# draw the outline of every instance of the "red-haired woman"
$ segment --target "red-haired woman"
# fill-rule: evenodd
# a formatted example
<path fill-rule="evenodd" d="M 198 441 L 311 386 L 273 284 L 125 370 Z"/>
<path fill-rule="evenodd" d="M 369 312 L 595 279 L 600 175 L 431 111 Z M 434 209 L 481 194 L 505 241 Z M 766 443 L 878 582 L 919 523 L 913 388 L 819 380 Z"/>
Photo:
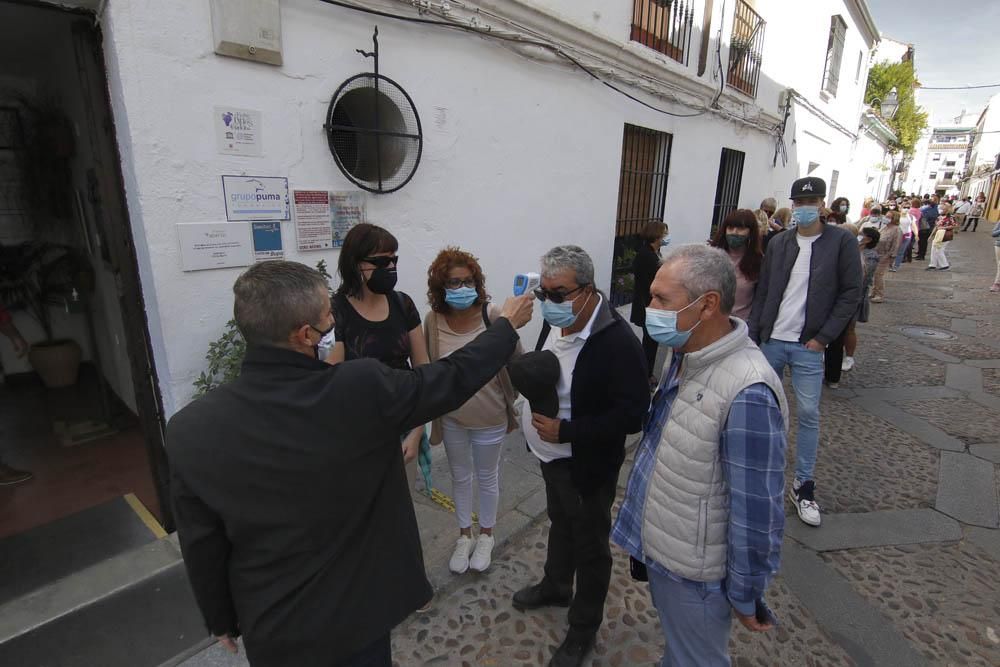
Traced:
<path fill-rule="evenodd" d="M 755 212 L 748 209 L 740 209 L 729 213 L 718 228 L 710 245 L 726 251 L 736 271 L 737 283 L 735 304 L 731 314 L 743 320 L 748 318 L 761 268 L 763 256 L 760 227 Z"/>
<path fill-rule="evenodd" d="M 430 441 L 432 445 L 444 443 L 452 477 L 456 516 L 460 533 L 448 567 L 456 575 L 471 569 L 483 573 L 490 565 L 494 542 L 493 533 L 499 501 L 499 473 L 504 437 L 520 423 L 513 406 L 516 396 L 506 371 L 502 371 L 459 409 L 433 422 Z M 450 247 L 441 251 L 428 269 L 428 299 L 432 309 L 423 322 L 429 360 L 436 361 L 460 349 L 485 330 L 499 315 L 500 308 L 491 305 L 485 287 L 485 276 L 475 256 L 457 248 Z M 479 535 L 475 541 L 472 537 L 472 478 L 476 479 L 479 495 Z"/>

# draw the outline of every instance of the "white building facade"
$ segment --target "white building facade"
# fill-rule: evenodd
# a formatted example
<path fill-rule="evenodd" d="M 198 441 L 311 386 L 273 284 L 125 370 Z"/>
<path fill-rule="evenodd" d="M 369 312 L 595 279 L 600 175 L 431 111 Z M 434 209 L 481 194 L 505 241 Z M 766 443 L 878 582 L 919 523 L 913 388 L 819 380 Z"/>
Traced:
<path fill-rule="evenodd" d="M 980 194 L 989 195 L 991 186 L 1000 170 L 1000 93 L 992 97 L 979 117 L 975 127 L 974 136 L 969 153 L 969 160 L 961 186 L 961 195 L 975 197 Z"/>
<path fill-rule="evenodd" d="M 936 194 L 940 196 L 959 194 L 960 181 L 964 173 L 974 127 L 963 127 L 939 126 L 932 128 L 918 146 L 910 171 L 910 175 L 907 186 L 915 194 Z"/>

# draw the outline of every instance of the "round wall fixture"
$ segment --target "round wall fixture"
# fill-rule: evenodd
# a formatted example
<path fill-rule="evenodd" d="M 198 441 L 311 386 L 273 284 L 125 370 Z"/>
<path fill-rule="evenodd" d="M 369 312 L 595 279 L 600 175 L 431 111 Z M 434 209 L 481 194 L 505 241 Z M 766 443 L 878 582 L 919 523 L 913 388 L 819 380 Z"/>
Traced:
<path fill-rule="evenodd" d="M 389 78 L 377 73 L 364 73 L 353 76 L 343 83 L 334 95 L 329 106 L 325 126 L 330 150 L 344 175 L 362 189 L 376 193 L 390 193 L 401 188 L 412 179 L 420 162 L 423 140 L 420 120 L 411 98 L 401 87 Z"/>

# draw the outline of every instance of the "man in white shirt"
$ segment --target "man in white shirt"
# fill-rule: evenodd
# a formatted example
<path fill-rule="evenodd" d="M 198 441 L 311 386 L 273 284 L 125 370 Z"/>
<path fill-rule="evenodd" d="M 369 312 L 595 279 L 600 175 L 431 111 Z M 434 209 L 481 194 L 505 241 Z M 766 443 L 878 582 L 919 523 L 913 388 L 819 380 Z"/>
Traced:
<path fill-rule="evenodd" d="M 522 425 L 529 448 L 539 460 L 546 490 L 547 508 L 551 523 L 543 581 L 515 593 L 512 606 L 522 611 L 548 606 L 569 606 L 569 632 L 549 664 L 558 667 L 579 667 L 591 650 L 603 620 L 604 605 L 610 581 L 612 563 L 609 541 L 612 507 L 627 434 L 638 432 L 649 403 L 648 374 L 644 353 L 630 326 L 595 288 L 593 262 L 586 252 L 577 246 L 559 246 L 542 257 L 541 285 L 536 291 L 546 323 L 536 348 L 550 351 L 558 358 L 561 374 L 556 387 L 560 409 L 555 419 L 523 410 Z"/>
<path fill-rule="evenodd" d="M 797 409 L 796 471 L 790 494 L 801 520 L 809 525 L 820 526 L 820 509 L 814 498 L 815 487 L 814 475 L 819 439 L 819 409 L 824 371 L 824 351 L 829 344 L 838 338 L 856 315 L 861 295 L 862 271 L 856 238 L 843 227 L 825 224 L 818 216 L 826 195 L 826 184 L 821 178 L 807 177 L 794 181 L 791 192 L 795 233 L 780 234 L 769 244 L 760 275 L 748 324 L 750 334 L 781 378 L 787 365 L 790 369 Z"/>
<path fill-rule="evenodd" d="M 967 196 L 956 206 L 955 213 L 955 217 L 957 225 L 955 229 L 956 232 L 960 230 L 972 208 L 972 198 Z"/>

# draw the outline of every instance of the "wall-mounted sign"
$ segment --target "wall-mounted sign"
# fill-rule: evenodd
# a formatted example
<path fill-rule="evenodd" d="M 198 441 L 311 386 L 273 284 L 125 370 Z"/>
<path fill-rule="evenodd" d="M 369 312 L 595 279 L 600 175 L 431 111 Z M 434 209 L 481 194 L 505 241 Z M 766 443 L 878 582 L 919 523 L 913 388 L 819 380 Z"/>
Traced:
<path fill-rule="evenodd" d="M 333 247 L 338 248 L 343 246 L 344 239 L 349 231 L 356 225 L 365 221 L 365 196 L 363 192 L 354 191 L 346 192 L 331 192 L 331 204 L 333 239 Z"/>
<path fill-rule="evenodd" d="M 259 111 L 240 109 L 231 107 L 215 106 L 213 112 L 213 124 L 216 136 L 217 149 L 219 153 L 246 156 L 262 156 L 261 134 L 262 130 L 262 117 Z"/>
<path fill-rule="evenodd" d="M 271 260 L 284 258 L 284 254 L 281 231 L 281 223 L 274 221 L 251 223 L 254 257 L 255 261 Z"/>
<path fill-rule="evenodd" d="M 188 271 L 247 266 L 253 263 L 253 255 L 249 223 L 177 223 L 180 248 L 182 271 Z"/>
<path fill-rule="evenodd" d="M 227 218 L 230 221 L 283 220 L 289 220 L 289 198 L 287 177 L 275 177 L 222 175 L 222 179 Z"/>
<path fill-rule="evenodd" d="M 357 191 L 333 192 L 322 190 L 305 190 L 293 189 L 292 194 L 294 205 L 297 246 L 300 251 L 340 248 L 347 233 L 353 226 L 365 220 L 365 194 Z"/>

